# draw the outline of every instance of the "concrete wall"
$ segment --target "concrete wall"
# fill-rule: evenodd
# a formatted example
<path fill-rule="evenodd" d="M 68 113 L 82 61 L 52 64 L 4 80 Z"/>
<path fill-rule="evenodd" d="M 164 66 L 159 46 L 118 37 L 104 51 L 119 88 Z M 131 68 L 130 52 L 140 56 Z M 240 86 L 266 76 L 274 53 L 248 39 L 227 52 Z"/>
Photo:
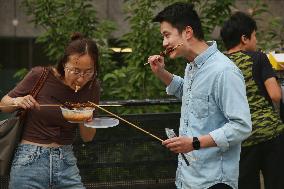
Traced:
<path fill-rule="evenodd" d="M 1 23 L 0 32 L 0 36 L 9 37 L 13 36 L 22 37 L 29 37 L 36 36 L 42 31 L 38 28 L 35 28 L 33 24 L 29 23 L 30 17 L 26 16 L 26 15 L 21 5 L 22 0 L 0 0 L 0 17 Z M 15 27 L 12 22 L 15 17 L 18 21 L 18 25 Z"/>
<path fill-rule="evenodd" d="M 29 37 L 36 36 L 40 34 L 42 30 L 40 28 L 36 28 L 28 21 L 32 18 L 27 17 L 21 5 L 22 0 L 0 0 L 0 19 L 1 23 L 0 32 L 0 36 L 7 36 L 14 37 L 12 36 L 23 37 Z M 98 15 L 98 19 L 109 19 L 115 21 L 117 24 L 117 31 L 114 31 L 112 35 L 115 37 L 119 37 L 128 31 L 129 29 L 127 22 L 125 19 L 125 14 L 123 14 L 123 4 L 124 0 L 93 0 L 93 4 L 95 5 Z M 284 18 L 284 12 L 282 9 L 284 6 L 284 0 L 261 0 L 268 4 L 273 15 L 278 16 Z M 248 2 L 253 4 L 254 0 L 237 0 L 237 7 L 241 10 L 246 11 Z M 17 27 L 13 26 L 12 22 L 15 17 L 18 21 Z"/>

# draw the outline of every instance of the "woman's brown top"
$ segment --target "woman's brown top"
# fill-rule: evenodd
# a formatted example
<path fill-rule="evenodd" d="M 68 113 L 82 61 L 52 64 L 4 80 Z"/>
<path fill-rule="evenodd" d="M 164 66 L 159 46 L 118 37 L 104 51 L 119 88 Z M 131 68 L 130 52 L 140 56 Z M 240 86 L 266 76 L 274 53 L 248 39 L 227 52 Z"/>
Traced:
<path fill-rule="evenodd" d="M 32 109 L 28 110 L 27 113 L 24 125 L 24 130 L 22 139 L 42 144 L 47 144 L 55 142 L 59 144 L 67 145 L 72 143 L 75 137 L 75 131 L 78 124 L 72 123 L 67 122 L 62 116 L 60 108 L 56 106 L 52 107 L 41 107 L 40 110 Z M 93 83 L 90 81 L 84 86 L 79 91 L 75 93 L 73 89 L 64 84 L 50 71 L 46 80 L 42 88 L 36 97 L 37 102 L 40 104 L 58 104 L 60 103 L 54 99 L 58 99 L 62 102 L 75 102 L 82 103 L 90 101 L 94 102 L 98 104 L 99 101 L 100 89 L 98 81 L 96 79 Z M 13 98 L 24 96 L 29 94 L 33 87 L 40 77 L 43 69 L 42 67 L 36 67 L 31 70 L 19 84 L 12 90 L 7 95 Z"/>

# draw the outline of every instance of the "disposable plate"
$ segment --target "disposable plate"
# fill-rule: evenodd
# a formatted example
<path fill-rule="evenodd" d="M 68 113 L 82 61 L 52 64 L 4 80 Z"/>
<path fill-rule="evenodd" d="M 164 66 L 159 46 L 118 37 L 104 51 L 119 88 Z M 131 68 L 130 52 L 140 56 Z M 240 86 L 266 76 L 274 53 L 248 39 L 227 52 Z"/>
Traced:
<path fill-rule="evenodd" d="M 117 126 L 119 124 L 119 120 L 114 118 L 105 117 L 101 117 L 99 118 L 95 118 L 91 121 L 90 122 L 86 122 L 83 124 L 87 127 L 96 128 L 107 128 Z"/>

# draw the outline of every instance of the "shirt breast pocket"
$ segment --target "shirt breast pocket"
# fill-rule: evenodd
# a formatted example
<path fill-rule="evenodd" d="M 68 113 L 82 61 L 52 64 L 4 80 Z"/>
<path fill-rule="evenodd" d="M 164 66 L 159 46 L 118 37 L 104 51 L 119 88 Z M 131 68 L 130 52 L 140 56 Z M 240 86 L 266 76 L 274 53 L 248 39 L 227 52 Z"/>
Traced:
<path fill-rule="evenodd" d="M 204 94 L 200 93 L 192 93 L 192 108 L 191 106 L 192 112 L 196 118 L 200 119 L 205 118 L 209 116 L 209 95 Z"/>

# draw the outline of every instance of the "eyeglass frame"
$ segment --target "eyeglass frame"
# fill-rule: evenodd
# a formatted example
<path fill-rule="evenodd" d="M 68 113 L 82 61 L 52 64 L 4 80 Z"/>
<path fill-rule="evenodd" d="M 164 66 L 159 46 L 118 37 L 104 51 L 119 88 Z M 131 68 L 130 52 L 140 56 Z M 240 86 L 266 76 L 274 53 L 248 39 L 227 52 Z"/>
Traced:
<path fill-rule="evenodd" d="M 65 66 L 64 69 L 65 70 L 67 71 L 74 76 L 78 78 L 81 77 L 86 78 L 90 78 L 95 74 L 94 70 L 90 71 L 92 70 L 83 71 L 77 68 Z"/>

